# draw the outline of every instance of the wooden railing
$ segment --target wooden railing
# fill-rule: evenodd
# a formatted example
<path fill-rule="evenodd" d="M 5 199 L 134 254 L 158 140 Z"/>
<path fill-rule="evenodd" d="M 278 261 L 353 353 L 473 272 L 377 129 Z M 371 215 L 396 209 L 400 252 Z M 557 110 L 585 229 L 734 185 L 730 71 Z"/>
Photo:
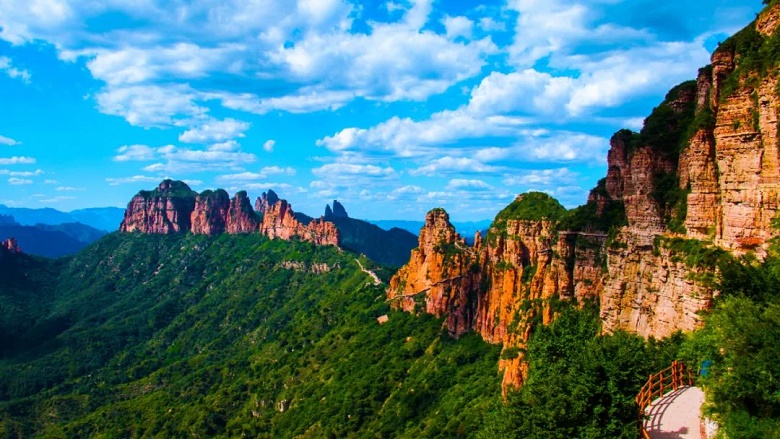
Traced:
<path fill-rule="evenodd" d="M 666 393 L 676 390 L 683 386 L 693 386 L 693 376 L 690 370 L 682 362 L 674 361 L 671 366 L 655 374 L 651 374 L 648 380 L 634 400 L 638 403 L 640 436 L 645 439 L 651 439 L 648 433 L 644 427 L 644 418 L 645 410 L 656 398 L 660 398 Z"/>

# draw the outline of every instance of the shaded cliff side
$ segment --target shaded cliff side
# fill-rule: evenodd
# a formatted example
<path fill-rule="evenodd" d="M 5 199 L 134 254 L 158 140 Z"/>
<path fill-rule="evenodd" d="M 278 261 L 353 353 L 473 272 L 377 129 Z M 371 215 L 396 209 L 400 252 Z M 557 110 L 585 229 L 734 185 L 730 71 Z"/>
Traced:
<path fill-rule="evenodd" d="M 382 264 L 397 267 L 402 265 L 408 261 L 410 251 L 417 246 L 417 236 L 405 230 L 394 228 L 386 230 L 368 222 L 350 217 L 342 204 L 334 199 L 333 206 L 327 205 L 323 219 L 336 225 L 339 232 L 339 245 L 344 248 L 365 255 L 369 258 Z"/>
<path fill-rule="evenodd" d="M 295 238 L 321 245 L 331 245 L 338 246 L 338 231 L 333 223 L 321 219 L 312 221 L 305 225 L 298 221 L 288 202 L 280 198 L 271 190 L 257 202 L 258 212 L 254 210 L 246 192 L 241 190 L 231 199 L 222 188 L 215 191 L 208 190 L 198 194 L 190 189 L 184 182 L 165 180 L 154 191 L 142 191 L 131 200 L 125 212 L 124 220 L 120 226 L 120 232 L 137 232 L 153 234 L 187 233 L 213 235 L 224 233 L 233 234 L 259 233 L 269 237 L 287 240 Z"/>
<path fill-rule="evenodd" d="M 780 3 L 767 7 L 752 24 L 722 44 L 712 55 L 712 65 L 701 69 L 697 79 L 675 86 L 645 121 L 642 131 L 620 130 L 610 140 L 607 176 L 591 191 L 587 204 L 567 212 L 545 194 L 533 193 L 522 195 L 496 217 L 486 237 L 477 236 L 473 247 L 466 246 L 449 223 L 446 212 L 436 208 L 429 213 L 410 261 L 392 279 L 386 296 L 395 306 L 445 317 L 448 329 L 455 337 L 473 329 L 487 341 L 505 345 L 500 366 L 504 371 L 504 386 L 520 386 L 524 376 L 523 348 L 535 325 L 549 323 L 555 316 L 556 303 L 563 300 L 599 300 L 603 331 L 628 330 L 646 337 L 665 337 L 678 330 L 689 331 L 701 324 L 699 312 L 711 307 L 718 264 L 725 257 L 751 252 L 762 258 L 769 240 L 776 232 L 771 225 L 780 204 L 780 144 L 778 140 L 780 33 L 775 31 L 780 15 Z"/>

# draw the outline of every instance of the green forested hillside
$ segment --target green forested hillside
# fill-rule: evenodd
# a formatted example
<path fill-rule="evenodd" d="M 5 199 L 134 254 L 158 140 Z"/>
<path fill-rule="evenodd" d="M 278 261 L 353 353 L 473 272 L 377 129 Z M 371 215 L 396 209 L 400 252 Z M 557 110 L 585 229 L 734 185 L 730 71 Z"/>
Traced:
<path fill-rule="evenodd" d="M 1 261 L 0 285 L 31 276 L 30 270 L 45 271 L 40 281 L 50 286 L 20 283 L 13 289 L 0 289 L 4 326 L 5 354 L 0 361 L 0 437 L 455 437 L 471 435 L 478 427 L 488 407 L 499 398 L 498 347 L 487 345 L 474 334 L 456 341 L 446 336 L 438 319 L 389 311 L 382 286 L 373 286 L 370 277 L 359 269 L 354 254 L 300 242 L 272 241 L 258 235 L 222 236 L 110 234 L 73 258 L 59 263 L 33 260 L 26 266 Z M 8 306 L 23 297 L 20 307 L 41 318 L 33 325 L 24 325 L 24 319 L 6 319 L 16 313 Z M 389 322 L 379 325 L 375 318 L 389 313 Z M 361 259 L 363 266 L 374 266 L 368 259 Z"/>
<path fill-rule="evenodd" d="M 111 233 L 74 258 L 53 261 L 4 252 L 0 259 L 0 437 L 97 438 L 138 437 L 418 437 L 547 438 L 634 437 L 637 430 L 635 396 L 648 374 L 681 357 L 694 366 L 710 360 L 709 375 L 698 382 L 709 394 L 708 412 L 719 420 L 730 437 L 777 437 L 777 299 L 780 259 L 775 252 L 763 263 L 748 259 L 723 263 L 722 298 L 701 331 L 659 342 L 623 333 L 601 334 L 597 307 L 588 305 L 578 309 L 564 302 L 554 304 L 559 316 L 549 327 L 537 326 L 525 352 L 530 368 L 525 386 L 502 401 L 497 370 L 499 347 L 486 344 L 474 333 L 453 341 L 435 317 L 390 311 L 383 290 L 357 265 L 355 254 L 301 242 L 273 241 L 258 235 L 150 235 Z M 360 262 L 386 280 L 390 273 L 362 257 Z M 379 325 L 377 318 L 386 314 L 390 321 Z M 508 349 L 503 358 L 518 354 Z"/>

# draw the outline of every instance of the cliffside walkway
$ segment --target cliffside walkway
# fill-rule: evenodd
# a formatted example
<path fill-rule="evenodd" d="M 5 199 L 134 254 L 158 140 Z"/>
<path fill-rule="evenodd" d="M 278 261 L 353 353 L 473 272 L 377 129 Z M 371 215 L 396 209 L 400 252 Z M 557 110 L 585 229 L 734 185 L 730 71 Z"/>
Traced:
<path fill-rule="evenodd" d="M 635 399 L 639 406 L 639 413 L 641 425 L 640 436 L 644 439 L 703 439 L 701 425 L 700 411 L 704 398 L 703 392 L 698 388 L 692 386 L 693 382 L 692 374 L 683 363 L 675 361 L 670 367 L 650 376 L 647 382 Z"/>

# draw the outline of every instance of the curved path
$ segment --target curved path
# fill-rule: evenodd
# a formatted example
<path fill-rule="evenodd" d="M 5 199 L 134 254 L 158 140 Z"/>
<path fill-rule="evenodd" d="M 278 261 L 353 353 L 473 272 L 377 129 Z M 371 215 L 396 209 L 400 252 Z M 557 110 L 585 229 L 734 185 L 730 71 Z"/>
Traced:
<path fill-rule="evenodd" d="M 382 283 L 378 276 L 372 271 L 365 268 L 363 266 L 359 259 L 355 259 L 361 270 L 362 271 L 367 274 L 371 276 L 374 282 L 374 285 L 379 285 Z"/>
<path fill-rule="evenodd" d="M 699 388 L 684 386 L 675 391 L 668 393 L 662 397 L 653 401 L 651 405 L 646 408 L 645 413 L 648 417 L 644 422 L 644 427 L 652 439 L 698 439 L 703 438 L 701 431 L 700 409 L 704 399 L 704 394 Z"/>

